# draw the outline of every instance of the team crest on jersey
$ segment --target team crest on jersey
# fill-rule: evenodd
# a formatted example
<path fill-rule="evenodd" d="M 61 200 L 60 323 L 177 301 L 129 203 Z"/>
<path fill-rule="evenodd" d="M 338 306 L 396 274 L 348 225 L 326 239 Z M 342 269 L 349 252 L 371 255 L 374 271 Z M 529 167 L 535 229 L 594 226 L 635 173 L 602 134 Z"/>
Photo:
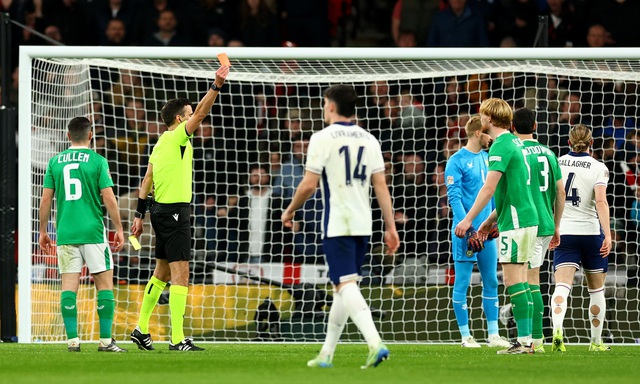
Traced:
<path fill-rule="evenodd" d="M 454 179 L 453 176 L 447 176 L 447 185 L 452 185 L 454 183 Z"/>
<path fill-rule="evenodd" d="M 473 168 L 473 162 L 469 162 L 465 164 L 469 167 L 467 168 Z"/>

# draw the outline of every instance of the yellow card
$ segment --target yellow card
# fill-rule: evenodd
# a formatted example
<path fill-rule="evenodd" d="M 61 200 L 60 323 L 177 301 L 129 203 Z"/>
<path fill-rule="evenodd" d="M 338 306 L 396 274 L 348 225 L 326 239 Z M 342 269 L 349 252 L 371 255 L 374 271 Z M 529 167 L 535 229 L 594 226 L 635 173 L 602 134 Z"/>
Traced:
<path fill-rule="evenodd" d="M 132 235 L 133 236 L 129 236 L 129 240 L 135 250 L 139 250 L 141 249 L 141 245 L 136 237 Z"/>

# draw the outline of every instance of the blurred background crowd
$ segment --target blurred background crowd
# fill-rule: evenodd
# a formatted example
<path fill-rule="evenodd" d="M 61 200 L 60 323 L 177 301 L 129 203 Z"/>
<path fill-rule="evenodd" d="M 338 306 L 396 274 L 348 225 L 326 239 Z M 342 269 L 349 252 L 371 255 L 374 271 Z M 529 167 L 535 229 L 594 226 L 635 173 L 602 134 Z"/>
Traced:
<path fill-rule="evenodd" d="M 48 41 L 26 29 L 14 26 L 12 103 L 17 104 L 18 75 L 17 50 L 20 45 L 45 44 L 124 46 L 271 46 L 530 47 L 535 42 L 539 15 L 548 15 L 549 47 L 639 47 L 640 29 L 634 26 L 640 11 L 640 0 L 86 0 L 1 0 L 0 11 L 8 11 L 13 19 L 49 37 Z M 515 108 L 526 107 L 537 110 L 538 138 L 560 156 L 568 151 L 568 131 L 572 124 L 585 123 L 594 127 L 594 156 L 603 161 L 611 172 L 609 196 L 615 245 L 610 263 L 629 266 L 630 278 L 637 282 L 637 246 L 640 217 L 640 137 L 638 132 L 637 83 L 573 77 L 504 72 L 487 75 L 474 75 L 356 84 L 361 98 L 356 121 L 379 138 L 385 155 L 387 179 L 394 201 L 395 220 L 404 243 L 396 259 L 383 257 L 381 212 L 377 208 L 372 249 L 371 276 L 382 276 L 411 259 L 423 264 L 449 264 L 451 219 L 443 176 L 447 159 L 465 143 L 464 126 L 486 97 L 502 97 Z M 303 175 L 305 156 L 311 133 L 323 126 L 321 114 L 322 87 L 317 84 L 240 84 L 232 81 L 193 139 L 195 184 L 194 249 L 202 251 L 200 257 L 233 262 L 286 261 L 323 263 L 320 236 L 321 201 L 317 194 L 299 211 L 294 232 L 280 228 L 279 214 L 287 205 Z M 92 71 L 92 83 L 96 149 L 109 160 L 126 228 L 130 226 L 137 198 L 137 189 L 153 145 L 166 127 L 157 114 L 167 97 L 188 97 L 193 100 L 208 89 L 208 82 L 176 79 L 125 69 Z M 119 277 L 146 280 L 151 259 L 129 251 L 121 253 Z M 47 157 L 61 150 L 44 131 L 33 130 L 34 139 Z"/>

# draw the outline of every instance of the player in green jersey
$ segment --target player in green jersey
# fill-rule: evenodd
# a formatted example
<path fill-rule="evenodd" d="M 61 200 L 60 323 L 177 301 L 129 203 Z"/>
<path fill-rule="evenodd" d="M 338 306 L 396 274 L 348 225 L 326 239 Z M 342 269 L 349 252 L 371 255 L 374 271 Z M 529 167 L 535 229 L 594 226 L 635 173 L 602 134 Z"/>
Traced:
<path fill-rule="evenodd" d="M 49 162 L 45 175 L 41 202 L 39 212 L 39 245 L 44 252 L 48 253 L 53 250 L 53 243 L 47 231 L 54 196 L 57 204 L 56 224 L 57 246 L 57 258 L 62 281 L 62 291 L 60 301 L 60 306 L 68 341 L 68 351 L 80 352 L 80 344 L 77 327 L 77 307 L 76 300 L 82 268 L 85 263 L 93 277 L 97 291 L 97 309 L 100 327 L 100 343 L 97 351 L 112 352 L 127 352 L 115 344 L 111 332 L 115 306 L 113 290 L 113 261 L 106 234 L 101 199 L 103 200 L 116 231 L 113 246 L 116 251 L 120 251 L 124 243 L 123 229 L 110 175 L 107 160 L 87 147 L 92 139 L 91 122 L 85 117 L 76 117 L 69 122 L 67 135 L 71 143 L 70 148 L 54 156 Z"/>
<path fill-rule="evenodd" d="M 138 323 L 131 335 L 131 339 L 142 350 L 154 350 L 149 330 L 149 319 L 167 282 L 171 280 L 169 304 L 171 316 L 171 340 L 168 350 L 183 351 L 200 351 L 204 349 L 194 345 L 191 339 L 184 336 L 183 323 L 186 307 L 189 278 L 189 263 L 191 252 L 190 204 L 192 197 L 193 169 L 193 149 L 190 139 L 197 128 L 210 111 L 229 72 L 229 66 L 221 66 L 217 71 L 210 89 L 197 106 L 194 112 L 188 99 L 170 99 L 161 110 L 161 116 L 168 128 L 159 139 L 150 156 L 147 171 L 139 189 L 139 201 L 131 231 L 133 236 L 139 236 L 143 230 L 143 221 L 146 211 L 146 198 L 153 188 L 155 201 L 151 209 L 151 221 L 156 237 L 156 265 L 153 275 L 145 288 Z"/>
<path fill-rule="evenodd" d="M 544 260 L 547 250 L 556 248 L 560 242 L 560 235 L 559 228 L 565 201 L 565 194 L 560 167 L 556 155 L 547 147 L 541 144 L 532 137 L 536 128 L 535 113 L 529 109 L 523 108 L 514 112 L 512 125 L 515 135 L 523 141 L 527 162 L 531 169 L 531 181 L 530 188 L 535 205 L 538 209 L 539 222 L 534 257 L 529 262 L 529 268 L 527 272 L 527 282 L 531 292 L 533 304 L 532 329 L 533 347 L 536 353 L 544 353 L 543 338 L 543 319 L 544 305 L 540 289 L 540 267 Z"/>
<path fill-rule="evenodd" d="M 480 108 L 482 131 L 491 135 L 494 140 L 489 152 L 489 170 L 485 182 L 468 214 L 455 228 L 455 235 L 462 238 L 471 226 L 473 220 L 494 196 L 496 209 L 485 221 L 478 230 L 481 239 L 486 240 L 491 227 L 496 220 L 500 234 L 498 240 L 498 261 L 502 264 L 504 284 L 509 294 L 517 327 L 517 339 L 509 349 L 498 351 L 498 354 L 513 354 L 532 353 L 531 342 L 531 317 L 533 304 L 529 292 L 524 284 L 527 280 L 527 265 L 534 252 L 538 221 L 537 211 L 529 188 L 531 176 L 529 166 L 524 155 L 524 146 L 521 140 L 509 131 L 513 115 L 511 107 L 502 99 L 492 98 L 483 101 Z"/>

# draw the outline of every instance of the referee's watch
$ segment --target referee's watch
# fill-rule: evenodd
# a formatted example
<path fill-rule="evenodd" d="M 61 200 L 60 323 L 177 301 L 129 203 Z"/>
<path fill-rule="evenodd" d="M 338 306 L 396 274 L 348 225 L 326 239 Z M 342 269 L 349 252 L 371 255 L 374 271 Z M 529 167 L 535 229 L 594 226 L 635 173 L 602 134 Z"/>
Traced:
<path fill-rule="evenodd" d="M 217 85 L 215 82 L 215 80 L 210 87 L 210 88 L 212 91 L 216 91 L 220 92 L 221 88 L 221 87 L 217 86 Z"/>
<path fill-rule="evenodd" d="M 138 212 L 136 211 L 134 215 L 134 217 L 139 219 L 143 219 L 145 218 L 145 214 L 143 213 Z"/>

